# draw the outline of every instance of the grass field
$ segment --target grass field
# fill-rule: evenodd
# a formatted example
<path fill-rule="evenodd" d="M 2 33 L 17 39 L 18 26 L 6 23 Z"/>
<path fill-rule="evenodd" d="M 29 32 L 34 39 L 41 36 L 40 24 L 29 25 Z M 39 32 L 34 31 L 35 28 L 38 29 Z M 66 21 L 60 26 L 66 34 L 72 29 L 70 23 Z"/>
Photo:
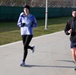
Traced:
<path fill-rule="evenodd" d="M 21 37 L 19 27 L 18 27 L 16 22 L 0 22 L 0 45 L 1 45 L 13 42 L 21 40 Z M 34 37 L 37 36 L 39 36 L 52 33 L 64 30 L 64 28 L 66 24 L 67 20 L 71 17 L 65 17 L 61 18 L 56 18 L 48 19 L 48 30 L 43 29 L 45 28 L 45 26 L 44 22 L 45 24 L 44 20 L 37 20 L 38 22 L 38 27 L 34 29 Z"/>

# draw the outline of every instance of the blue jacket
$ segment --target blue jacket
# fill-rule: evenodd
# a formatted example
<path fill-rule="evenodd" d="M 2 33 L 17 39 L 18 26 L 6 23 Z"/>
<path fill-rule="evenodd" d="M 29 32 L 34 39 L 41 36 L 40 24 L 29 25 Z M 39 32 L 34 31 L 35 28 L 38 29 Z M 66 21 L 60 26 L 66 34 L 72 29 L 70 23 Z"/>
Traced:
<path fill-rule="evenodd" d="M 22 12 L 19 17 L 17 24 L 19 26 L 21 31 L 21 35 L 33 35 L 33 29 L 35 26 L 36 28 L 38 24 L 37 23 L 35 16 L 34 16 L 30 14 L 27 16 L 23 13 L 25 12 Z M 26 25 L 22 26 L 22 24 L 23 23 Z"/>

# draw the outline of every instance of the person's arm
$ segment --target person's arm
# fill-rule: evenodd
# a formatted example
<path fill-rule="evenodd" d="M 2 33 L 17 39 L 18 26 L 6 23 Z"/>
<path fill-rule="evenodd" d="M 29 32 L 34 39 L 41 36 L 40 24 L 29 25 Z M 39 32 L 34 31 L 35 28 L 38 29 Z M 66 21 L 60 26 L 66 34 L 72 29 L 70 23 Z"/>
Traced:
<path fill-rule="evenodd" d="M 38 25 L 37 21 L 35 17 L 34 16 L 32 22 L 31 26 L 33 27 L 37 27 Z"/>
<path fill-rule="evenodd" d="M 70 21 L 68 21 L 64 30 L 66 35 L 68 35 L 72 32 L 71 25 Z"/>
<path fill-rule="evenodd" d="M 20 15 L 17 23 L 17 24 L 20 28 L 22 23 L 21 19 L 22 19 Z"/>
<path fill-rule="evenodd" d="M 25 25 L 25 23 L 22 23 L 22 20 L 23 12 L 22 12 L 19 17 L 17 24 L 19 27 L 24 27 Z"/>

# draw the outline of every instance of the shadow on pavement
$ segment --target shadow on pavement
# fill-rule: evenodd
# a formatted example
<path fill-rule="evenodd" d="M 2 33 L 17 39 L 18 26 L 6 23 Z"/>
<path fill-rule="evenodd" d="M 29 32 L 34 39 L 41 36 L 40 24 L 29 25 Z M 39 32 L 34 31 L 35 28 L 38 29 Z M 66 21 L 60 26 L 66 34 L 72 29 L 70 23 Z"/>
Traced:
<path fill-rule="evenodd" d="M 54 68 L 74 68 L 74 66 L 55 66 L 43 65 L 26 65 L 22 67 L 29 67 L 27 68 L 36 67 L 43 67 Z"/>
<path fill-rule="evenodd" d="M 56 61 L 68 62 L 74 63 L 74 61 L 70 60 L 58 60 Z"/>

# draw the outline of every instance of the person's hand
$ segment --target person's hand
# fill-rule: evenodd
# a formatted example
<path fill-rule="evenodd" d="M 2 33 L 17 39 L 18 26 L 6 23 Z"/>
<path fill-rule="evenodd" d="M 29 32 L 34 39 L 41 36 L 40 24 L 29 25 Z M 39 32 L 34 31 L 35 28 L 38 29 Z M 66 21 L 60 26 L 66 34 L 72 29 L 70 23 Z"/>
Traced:
<path fill-rule="evenodd" d="M 72 29 L 71 28 L 68 32 L 68 33 L 72 33 Z"/>
<path fill-rule="evenodd" d="M 25 23 L 23 23 L 22 22 L 21 27 L 24 27 L 25 25 Z"/>

